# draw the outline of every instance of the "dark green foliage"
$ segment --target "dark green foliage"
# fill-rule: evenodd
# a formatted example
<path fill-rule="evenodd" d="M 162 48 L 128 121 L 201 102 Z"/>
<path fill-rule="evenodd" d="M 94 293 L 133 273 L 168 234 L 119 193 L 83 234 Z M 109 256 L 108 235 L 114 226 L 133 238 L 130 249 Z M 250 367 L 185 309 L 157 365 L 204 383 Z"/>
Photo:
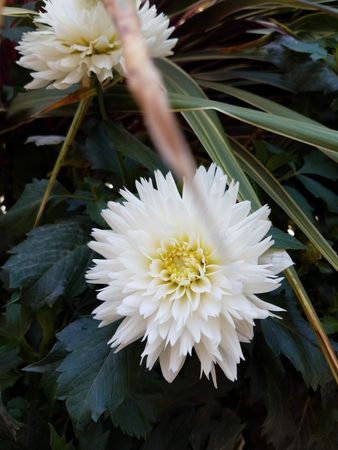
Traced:
<path fill-rule="evenodd" d="M 139 363 L 138 354 L 130 349 L 116 353 L 106 344 L 112 336 L 117 326 L 105 327 L 97 330 L 97 322 L 92 319 L 81 319 L 73 323 L 56 336 L 69 353 L 57 369 L 60 374 L 57 380 L 57 394 L 58 398 L 65 400 L 67 408 L 75 426 L 81 430 L 88 424 L 91 419 L 97 422 L 101 415 L 105 413 L 109 414 L 114 424 L 118 426 L 129 435 L 142 436 L 149 430 L 156 417 L 153 400 L 159 392 L 157 383 L 153 373 L 148 373 Z"/>
<path fill-rule="evenodd" d="M 261 322 L 262 331 L 268 345 L 276 356 L 282 354 L 287 357 L 298 371 L 300 371 L 305 382 L 309 386 L 315 389 L 320 385 L 324 385 L 331 380 L 331 375 L 318 344 L 318 342 L 311 328 L 308 324 L 302 317 L 295 302 L 296 299 L 288 293 L 285 297 L 287 301 L 280 305 L 286 309 L 286 313 L 280 313 L 281 320 L 272 318 L 266 320 Z"/>
<path fill-rule="evenodd" d="M 238 380 L 232 383 L 217 369 L 218 389 L 204 377 L 200 380 L 200 364 L 194 353 L 172 384 L 165 383 L 157 364 L 150 373 L 139 361 L 144 342 L 134 343 L 116 354 L 107 344 L 118 324 L 100 328 L 90 314 L 97 305 L 96 287 L 86 285 L 84 275 L 94 257 L 87 245 L 92 227 L 107 228 L 100 214 L 108 201 L 122 201 L 119 190 L 125 187 L 135 193 L 135 179 L 152 177 L 155 169 L 166 172 L 166 167 L 153 147 L 135 103 L 124 83 L 109 87 L 104 93 L 104 102 L 109 118 L 102 119 L 97 99 L 93 100 L 52 191 L 40 225 L 33 230 L 33 224 L 59 148 L 55 146 L 38 147 L 25 143 L 28 137 L 42 134 L 65 136 L 76 106 L 67 95 L 78 95 L 78 85 L 65 91 L 53 90 L 24 91 L 23 87 L 29 78 L 27 72 L 10 61 L 10 52 L 23 31 L 32 27 L 29 18 L 6 18 L 2 34 L 7 39 L 0 49 L 0 249 L 1 253 L 0 322 L 0 450 L 7 450 L 312 450 L 337 450 L 338 403 L 337 390 L 316 338 L 295 297 L 285 281 L 277 293 L 261 297 L 286 309 L 278 317 L 256 322 L 254 342 L 242 345 L 245 358 L 238 367 Z M 207 89 L 202 82 L 213 81 L 224 87 L 235 87 L 280 105 L 333 129 L 338 127 L 338 15 L 315 11 L 313 6 L 338 8 L 338 1 L 305 2 L 289 1 L 233 0 L 200 3 L 196 0 L 164 0 L 156 2 L 160 9 L 169 13 L 179 39 L 173 59 L 200 87 L 182 77 L 182 84 L 193 96 L 203 92 L 212 100 L 255 110 L 262 106 L 248 103 L 243 96 Z M 238 142 L 280 182 L 330 244 L 335 244 L 338 229 L 336 192 L 337 166 L 321 149 L 274 134 L 212 111 L 206 111 L 208 129 L 195 115 L 189 123 L 179 121 L 199 164 L 210 164 L 205 148 L 214 148 L 214 157 L 226 151 L 228 143 Z M 261 204 L 270 204 L 274 248 L 288 249 L 306 289 L 335 350 L 338 328 L 338 295 L 335 274 L 313 244 L 260 186 L 251 180 Z M 160 66 L 168 69 L 164 77 L 172 90 L 181 91 L 167 65 L 161 61 Z M 43 2 L 28 2 L 24 7 L 33 8 Z M 215 129 L 224 126 L 224 136 Z M 199 125 L 203 134 L 194 134 Z"/>
<path fill-rule="evenodd" d="M 8 213 L 0 216 L 0 229 L 6 236 L 11 237 L 23 236 L 25 232 L 30 231 L 34 223 L 35 218 L 44 193 L 47 186 L 47 180 L 38 180 L 34 179 L 32 183 L 26 185 L 25 189 L 17 202 L 12 207 Z M 49 210 L 56 206 L 67 197 L 67 192 L 58 182 L 54 187 L 52 192 L 49 198 L 48 207 Z"/>
<path fill-rule="evenodd" d="M 45 304 L 52 306 L 61 295 L 66 295 L 71 298 L 80 294 L 85 288 L 84 274 L 91 259 L 91 253 L 87 245 L 89 232 L 88 223 L 82 219 L 63 222 L 53 225 L 45 225 L 30 232 L 26 240 L 11 250 L 12 255 L 8 260 L 3 268 L 9 276 L 9 288 L 14 289 L 22 289 L 21 295 L 23 303 L 28 304 L 34 309 L 40 308 Z"/>

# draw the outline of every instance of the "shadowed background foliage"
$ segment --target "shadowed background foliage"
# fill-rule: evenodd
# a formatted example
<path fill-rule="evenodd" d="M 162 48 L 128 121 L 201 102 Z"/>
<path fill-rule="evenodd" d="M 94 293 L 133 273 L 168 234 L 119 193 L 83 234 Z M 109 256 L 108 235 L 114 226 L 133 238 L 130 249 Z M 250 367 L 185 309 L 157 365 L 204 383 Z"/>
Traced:
<path fill-rule="evenodd" d="M 104 102 L 109 120 L 103 120 L 97 99 L 93 101 L 53 189 L 40 226 L 31 230 L 62 140 L 66 134 L 78 100 L 87 93 L 74 88 L 71 92 L 47 90 L 24 92 L 23 85 L 29 81 L 29 73 L 15 64 L 15 44 L 32 25 L 31 14 L 12 12 L 5 17 L 0 50 L 0 248 L 1 252 L 0 385 L 0 445 L 1 449 L 103 450 L 107 449 L 180 450 L 290 449 L 337 449 L 337 388 L 316 338 L 290 286 L 285 282 L 278 292 L 265 297 L 286 309 L 282 320 L 270 319 L 257 323 L 254 342 L 243 346 L 246 360 L 239 366 L 238 382 L 231 383 L 220 372 L 218 390 L 206 378 L 199 379 L 199 365 L 194 355 L 171 386 L 164 381 L 156 367 L 151 373 L 138 363 L 142 345 L 137 343 L 115 355 L 106 344 L 116 325 L 99 329 L 90 314 L 97 303 L 94 290 L 85 283 L 84 276 L 93 255 L 87 246 L 91 226 L 106 227 L 99 213 L 108 200 L 120 201 L 119 189 L 124 186 L 133 191 L 136 177 L 151 176 L 154 169 L 167 170 L 154 150 L 134 102 L 123 83 L 104 90 Z M 299 275 L 335 351 L 338 328 L 338 297 L 333 266 L 338 263 L 333 248 L 338 229 L 336 187 L 338 95 L 338 1 L 217 1 L 165 0 L 155 2 L 159 10 L 169 14 L 179 41 L 171 61 L 158 61 L 173 109 L 183 114 L 178 117 L 198 164 L 208 165 L 212 159 L 241 183 L 241 196 L 252 200 L 253 207 L 269 202 L 276 248 L 288 248 Z M 6 4 L 35 10 L 42 2 L 11 2 Z M 43 145 L 33 137 L 42 135 L 54 137 Z"/>

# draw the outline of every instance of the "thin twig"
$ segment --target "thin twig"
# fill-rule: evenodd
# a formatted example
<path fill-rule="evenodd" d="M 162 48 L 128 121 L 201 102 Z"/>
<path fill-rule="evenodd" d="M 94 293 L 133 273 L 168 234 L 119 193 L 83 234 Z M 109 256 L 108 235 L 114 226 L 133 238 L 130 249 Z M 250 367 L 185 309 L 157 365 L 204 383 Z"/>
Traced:
<path fill-rule="evenodd" d="M 41 219 L 49 198 L 51 192 L 53 188 L 60 170 L 61 169 L 69 149 L 85 116 L 91 101 L 91 97 L 84 97 L 80 102 L 66 137 L 54 166 L 45 192 L 39 207 L 38 213 L 35 220 L 34 227 L 38 226 Z"/>

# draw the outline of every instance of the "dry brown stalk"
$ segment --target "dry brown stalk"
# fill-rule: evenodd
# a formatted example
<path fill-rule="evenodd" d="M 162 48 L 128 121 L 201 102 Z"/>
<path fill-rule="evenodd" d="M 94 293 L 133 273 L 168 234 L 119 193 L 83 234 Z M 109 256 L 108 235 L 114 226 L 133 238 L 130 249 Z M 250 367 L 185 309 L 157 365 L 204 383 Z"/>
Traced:
<path fill-rule="evenodd" d="M 196 168 L 195 163 L 188 146 L 175 117 L 171 112 L 161 76 L 148 54 L 146 46 L 141 31 L 134 0 L 103 0 L 103 1 L 117 28 L 121 41 L 123 49 L 126 69 L 128 74 L 127 81 L 130 89 L 144 115 L 144 120 L 155 145 L 166 162 L 178 177 L 191 180 Z"/>
<path fill-rule="evenodd" d="M 5 7 L 5 1 L 7 0 L 0 0 L 0 29 L 2 26 L 3 21 L 2 16 L 2 12 L 4 5 Z M 1 36 L 0 38 L 0 43 L 1 41 Z"/>
<path fill-rule="evenodd" d="M 114 22 L 121 40 L 125 65 L 126 69 L 128 86 L 143 113 L 145 124 L 154 143 L 164 160 L 177 177 L 184 179 L 189 184 L 195 199 L 196 209 L 200 219 L 204 224 L 208 233 L 218 249 L 220 257 L 225 254 L 222 241 L 213 223 L 208 205 L 201 193 L 199 184 L 193 182 L 196 166 L 195 161 L 185 138 L 180 129 L 177 119 L 171 111 L 161 75 L 148 54 L 147 48 L 141 30 L 134 0 L 102 0 L 111 16 Z"/>

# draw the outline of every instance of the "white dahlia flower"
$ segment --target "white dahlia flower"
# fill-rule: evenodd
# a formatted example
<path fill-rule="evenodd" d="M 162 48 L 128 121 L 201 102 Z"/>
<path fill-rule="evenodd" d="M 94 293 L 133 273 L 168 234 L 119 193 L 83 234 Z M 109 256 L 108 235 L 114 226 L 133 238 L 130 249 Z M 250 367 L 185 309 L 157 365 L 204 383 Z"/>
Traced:
<path fill-rule="evenodd" d="M 33 70 L 32 76 L 34 80 L 25 86 L 28 90 L 46 87 L 51 88 L 64 89 L 74 84 L 85 81 L 94 73 L 100 82 L 113 78 L 114 69 L 124 75 L 124 67 L 119 37 L 111 18 L 100 0 L 45 0 L 44 7 L 34 19 L 37 30 L 24 33 L 22 39 L 16 49 L 23 55 L 18 62 L 21 66 Z M 150 6 L 148 1 L 136 0 L 141 27 L 151 57 L 162 57 L 169 56 L 177 40 L 169 38 L 174 28 L 169 26 L 169 19 L 162 13 L 157 15 L 156 6 Z"/>
<path fill-rule="evenodd" d="M 238 191 L 238 183 L 232 183 L 226 188 L 227 179 L 223 172 L 213 164 L 208 171 L 202 166 L 198 169 L 194 179 L 208 204 L 210 217 L 221 240 L 222 255 L 200 219 L 190 188 L 185 184 L 181 195 L 170 172 L 165 178 L 160 172 L 155 172 L 156 189 L 151 180 L 143 179 L 136 184 L 139 197 L 125 190 L 120 192 L 126 201 L 122 203 L 109 202 L 102 215 L 111 229 L 107 230 L 94 229 L 92 235 L 96 240 L 88 245 L 105 259 L 94 259 L 95 266 L 86 274 L 88 282 L 106 285 L 97 296 L 103 303 L 92 312 L 102 327 L 119 319 L 124 318 L 109 343 L 118 350 L 141 338 L 146 342 L 142 357 L 146 357 L 147 368 L 151 369 L 158 358 L 165 379 L 170 382 L 176 377 L 186 358 L 194 349 L 201 363 L 201 374 L 211 374 L 215 383 L 215 365 L 218 364 L 229 379 L 235 380 L 237 372 L 237 365 L 243 356 L 240 343 L 252 340 L 254 319 L 263 319 L 273 315 L 270 311 L 281 311 L 278 307 L 260 300 L 257 295 L 275 290 L 282 280 L 275 275 L 293 263 L 284 251 L 279 258 L 274 250 L 273 265 L 269 264 L 268 250 L 273 243 L 270 237 L 265 237 L 271 225 L 268 219 L 269 209 L 266 205 L 250 214 L 250 201 L 236 202 Z"/>

